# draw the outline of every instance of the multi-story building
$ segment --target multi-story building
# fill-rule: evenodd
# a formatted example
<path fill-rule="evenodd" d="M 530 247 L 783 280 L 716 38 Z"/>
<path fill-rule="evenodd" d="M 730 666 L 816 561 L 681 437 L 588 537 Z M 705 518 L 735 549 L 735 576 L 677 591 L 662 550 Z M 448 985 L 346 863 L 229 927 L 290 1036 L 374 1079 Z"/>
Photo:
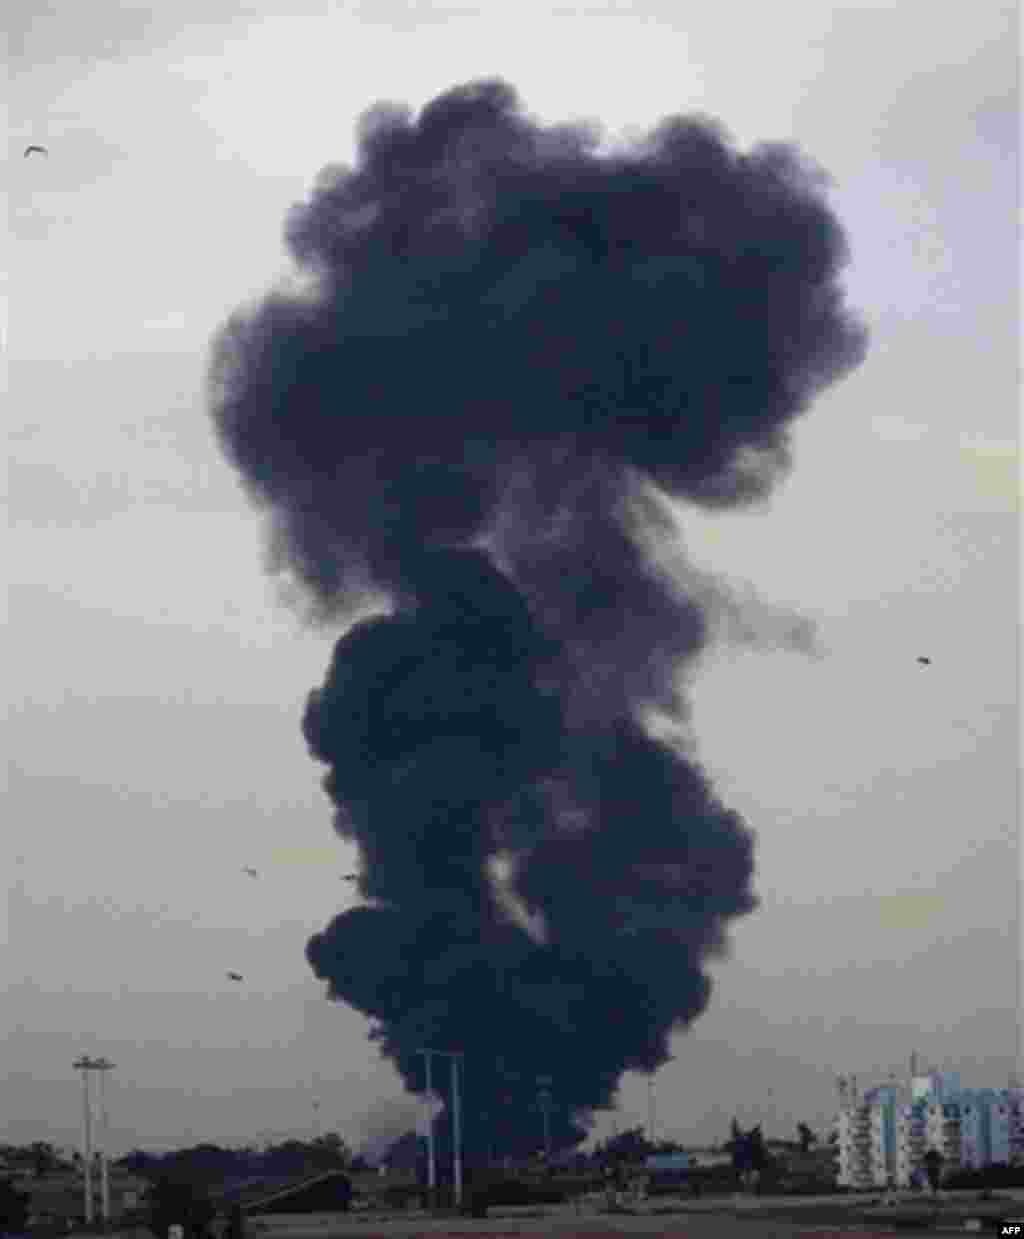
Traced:
<path fill-rule="evenodd" d="M 872 1160 L 872 1107 L 868 1105 L 850 1105 L 842 1110 L 839 1117 L 839 1161 L 838 1184 L 852 1189 L 873 1187 Z"/>
<path fill-rule="evenodd" d="M 943 1158 L 943 1173 L 955 1172 L 961 1165 L 961 1120 L 960 1105 L 955 1102 L 932 1101 L 928 1106 L 926 1124 L 926 1141 L 929 1149 L 937 1150 Z"/>
<path fill-rule="evenodd" d="M 897 1169 L 897 1135 L 896 1120 L 901 1091 L 895 1083 L 867 1090 L 862 1099 L 856 1098 L 841 1107 L 838 1121 L 839 1185 L 855 1188 L 884 1187 L 895 1180 Z"/>
<path fill-rule="evenodd" d="M 896 1134 L 897 1156 L 896 1181 L 899 1186 L 907 1186 L 914 1182 L 915 1176 L 920 1173 L 924 1165 L 924 1155 L 927 1150 L 927 1104 L 919 1101 L 911 1105 L 901 1107 L 896 1117 Z"/>
<path fill-rule="evenodd" d="M 958 1074 L 934 1072 L 923 1075 L 913 1071 L 907 1087 L 891 1083 L 866 1091 L 863 1097 L 844 1095 L 839 1121 L 839 1184 L 855 1188 L 874 1188 L 888 1185 L 909 1186 L 924 1175 L 925 1155 L 931 1148 L 942 1154 L 944 1174 L 1024 1158 L 1024 1089 L 996 1090 L 962 1090 Z"/>
<path fill-rule="evenodd" d="M 991 1159 L 988 1155 L 990 1144 L 989 1109 L 988 1099 L 982 1094 L 975 1093 L 964 1096 L 962 1100 L 961 1125 L 960 1133 L 961 1141 L 961 1164 L 964 1169 L 975 1169 L 988 1164 Z"/>
<path fill-rule="evenodd" d="M 895 1182 L 897 1167 L 896 1117 L 902 1092 L 896 1084 L 889 1084 L 870 1090 L 865 1098 L 871 1109 L 872 1147 L 872 1181 L 874 1186 L 886 1186 Z"/>
<path fill-rule="evenodd" d="M 995 1163 L 1010 1163 L 1013 1151 L 1013 1133 L 1014 1115 L 1010 1091 L 978 1090 L 963 1093 L 961 1100 L 961 1163 L 966 1168 L 976 1168 Z"/>
<path fill-rule="evenodd" d="M 1008 1133 L 1009 1153 L 1009 1162 L 1015 1165 L 1024 1164 L 1024 1089 L 1014 1080 L 1007 1091 L 1007 1101 L 1009 1113 Z"/>
<path fill-rule="evenodd" d="M 1014 1119 L 1011 1098 L 1005 1090 L 995 1097 L 989 1107 L 989 1133 L 988 1162 L 994 1164 L 1010 1164 L 1013 1149 L 1013 1123 Z"/>
<path fill-rule="evenodd" d="M 911 1082 L 911 1101 L 955 1102 L 961 1091 L 959 1073 L 932 1071 L 926 1074 L 914 1076 Z"/>

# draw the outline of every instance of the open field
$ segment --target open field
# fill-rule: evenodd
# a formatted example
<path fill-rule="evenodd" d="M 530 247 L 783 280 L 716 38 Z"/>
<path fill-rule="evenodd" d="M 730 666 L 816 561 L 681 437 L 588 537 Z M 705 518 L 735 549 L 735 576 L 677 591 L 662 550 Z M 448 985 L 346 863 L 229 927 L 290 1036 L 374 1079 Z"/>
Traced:
<path fill-rule="evenodd" d="M 636 1214 L 598 1214 L 592 1207 L 579 1215 L 574 1206 L 492 1210 L 488 1220 L 431 1216 L 417 1211 L 385 1218 L 363 1214 L 337 1215 L 304 1225 L 297 1219 L 264 1231 L 249 1227 L 249 1236 L 279 1239 L 444 1239 L 448 1236 L 464 1239 L 548 1234 L 563 1239 L 602 1239 L 606 1236 L 636 1234 L 675 1239 L 798 1239 L 827 1239 L 844 1235 L 889 1236 L 909 1233 L 884 1219 L 864 1216 L 878 1207 L 872 1197 L 832 1197 L 809 1198 L 719 1199 L 715 1201 L 652 1201 Z M 946 1193 L 939 1203 L 940 1225 L 916 1234 L 964 1234 L 965 1217 L 998 1216 L 1024 1216 L 1024 1191 L 1015 1191 L 1000 1202 L 978 1202 L 975 1193 Z M 927 1212 L 933 1202 L 907 1198 L 889 1216 L 912 1209 Z M 153 1239 L 146 1231 L 126 1232 L 117 1239 Z"/>
<path fill-rule="evenodd" d="M 741 1239 L 827 1239 L 854 1234 L 865 1236 L 890 1236 L 903 1232 L 857 1227 L 824 1227 L 759 1219 L 739 1222 L 734 1218 L 703 1216 L 684 1218 L 649 1218 L 539 1219 L 496 1219 L 488 1222 L 420 1218 L 388 1222 L 370 1221 L 355 1227 L 347 1225 L 320 1234 L 320 1239 L 348 1239 L 357 1235 L 362 1239 L 508 1239 L 522 1235 L 551 1235 L 563 1239 L 604 1239 L 617 1235 L 660 1236 L 664 1239 L 727 1239 L 739 1235 Z"/>

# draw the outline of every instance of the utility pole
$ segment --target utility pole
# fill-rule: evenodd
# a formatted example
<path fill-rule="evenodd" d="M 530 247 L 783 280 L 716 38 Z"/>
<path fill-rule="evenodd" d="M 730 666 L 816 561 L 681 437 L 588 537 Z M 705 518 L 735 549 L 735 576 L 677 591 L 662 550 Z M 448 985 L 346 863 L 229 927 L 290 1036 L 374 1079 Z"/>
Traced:
<path fill-rule="evenodd" d="M 648 1142 L 653 1149 L 655 1141 L 655 1106 L 654 1083 L 654 1077 L 653 1073 L 648 1078 Z"/>
<path fill-rule="evenodd" d="M 455 1199 L 456 1206 L 460 1206 L 462 1201 L 461 1107 L 458 1083 L 458 1062 L 462 1057 L 462 1053 L 427 1049 L 422 1049 L 417 1052 L 424 1054 L 426 1063 L 426 1087 L 429 1098 L 431 1077 L 430 1072 L 431 1054 L 450 1058 L 452 1075 L 453 1171 Z M 433 1136 L 433 1117 L 431 1113 L 428 1131 L 428 1181 L 432 1190 L 435 1183 L 435 1170 Z"/>
<path fill-rule="evenodd" d="M 436 1179 L 433 1121 L 433 1115 L 431 1105 L 431 1050 L 426 1049 L 419 1051 L 425 1058 L 425 1088 L 428 1116 L 427 1138 L 428 1150 L 428 1198 L 432 1205 L 434 1200 Z"/>
<path fill-rule="evenodd" d="M 109 1181 L 107 1156 L 108 1128 L 103 1083 L 105 1073 L 113 1068 L 114 1064 L 105 1058 L 93 1059 L 85 1054 L 74 1062 L 73 1067 L 82 1072 L 83 1096 L 83 1186 L 86 1224 L 91 1224 L 94 1218 L 93 1181 L 93 1114 L 90 1092 L 90 1072 L 100 1072 L 99 1085 L 99 1100 L 101 1139 L 100 1160 L 101 1200 L 102 1216 L 105 1224 L 110 1218 Z"/>
<path fill-rule="evenodd" d="M 91 1113 L 88 1072 L 90 1068 L 90 1060 L 85 1055 L 73 1064 L 75 1068 L 81 1070 L 83 1090 L 83 1115 L 82 1138 L 84 1207 L 86 1225 L 91 1225 L 93 1220 L 92 1169 L 91 1128 Z"/>
<path fill-rule="evenodd" d="M 550 1089 L 552 1082 L 552 1076 L 539 1076 L 538 1081 L 538 1102 L 542 1111 L 544 1139 L 544 1149 L 546 1165 L 550 1163 L 551 1146 L 550 1135 L 550 1115 L 552 1096 Z"/>
<path fill-rule="evenodd" d="M 101 1164 L 101 1189 L 102 1215 L 105 1225 L 110 1223 L 109 1156 L 109 1125 L 104 1093 L 105 1073 L 115 1065 L 104 1058 L 94 1062 L 94 1067 L 99 1073 L 99 1114 L 101 1131 L 100 1150 Z"/>
<path fill-rule="evenodd" d="M 493 1097 L 494 1114 L 490 1125 L 491 1146 L 489 1162 L 489 1168 L 493 1169 L 502 1153 L 504 1129 L 503 1125 L 506 1086 L 505 1069 L 505 1058 L 499 1045 L 495 1059 L 495 1077 L 496 1087 Z M 500 944 L 495 940 L 491 956 L 495 961 L 495 1010 L 500 1021 L 504 1011 L 505 985 L 505 975 Z M 494 923 L 485 915 L 481 923 L 485 925 Z"/>
<path fill-rule="evenodd" d="M 453 1111 L 453 1142 L 455 1205 L 460 1208 L 462 1201 L 462 1158 L 461 1135 L 461 1110 L 458 1079 L 458 1067 L 461 1054 L 453 1053 L 451 1057 Z"/>

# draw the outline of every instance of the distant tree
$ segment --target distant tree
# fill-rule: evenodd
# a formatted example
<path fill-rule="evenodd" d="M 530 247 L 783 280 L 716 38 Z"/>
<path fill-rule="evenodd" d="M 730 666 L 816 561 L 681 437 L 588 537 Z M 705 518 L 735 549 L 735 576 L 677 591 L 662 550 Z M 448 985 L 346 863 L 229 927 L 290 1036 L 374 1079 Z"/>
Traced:
<path fill-rule="evenodd" d="M 38 1178 L 50 1173 L 58 1168 L 60 1159 L 54 1146 L 48 1142 L 38 1141 L 32 1143 L 28 1150 L 34 1175 Z"/>
<path fill-rule="evenodd" d="M 310 1149 L 310 1159 L 317 1169 L 329 1170 L 334 1169 L 345 1169 L 350 1167 L 353 1157 L 352 1151 L 337 1132 L 330 1132 L 315 1140 Z"/>
<path fill-rule="evenodd" d="M 243 1212 L 240 1205 L 236 1203 L 230 1207 L 224 1239 L 244 1239 L 245 1228 Z"/>
<path fill-rule="evenodd" d="M 810 1149 L 811 1145 L 818 1142 L 818 1137 L 806 1123 L 800 1122 L 797 1127 L 800 1151 L 806 1154 Z"/>
<path fill-rule="evenodd" d="M 188 1185 L 163 1175 L 154 1182 L 148 1195 L 148 1225 L 153 1234 L 159 1239 L 167 1239 L 170 1227 L 175 1224 L 185 1225 L 192 1193 Z"/>
<path fill-rule="evenodd" d="M 188 1215 L 188 1232 L 193 1239 L 207 1239 L 210 1233 L 210 1227 L 217 1214 L 217 1209 L 207 1194 L 203 1192 L 195 1195 L 192 1202 L 192 1207 Z"/>
<path fill-rule="evenodd" d="M 723 1149 L 731 1154 L 734 1171 L 739 1181 L 748 1183 L 753 1172 L 757 1172 L 759 1188 L 762 1176 L 776 1172 L 777 1164 L 767 1151 L 760 1124 L 745 1133 L 736 1120 L 732 1119 L 730 1139 L 723 1144 Z"/>
<path fill-rule="evenodd" d="M 751 1167 L 758 1172 L 763 1171 L 769 1163 L 770 1158 L 765 1145 L 761 1125 L 759 1124 L 747 1133 L 748 1154 Z"/>
<path fill-rule="evenodd" d="M 151 1188 L 148 1199 L 149 1213 L 149 1227 L 157 1239 L 167 1239 L 170 1226 L 176 1224 L 182 1225 L 190 1239 L 201 1239 L 206 1234 L 217 1212 L 202 1185 L 173 1174 L 167 1174 L 157 1179 Z"/>
<path fill-rule="evenodd" d="M 148 1171 L 151 1175 L 154 1171 L 159 1176 L 166 1174 L 177 1180 L 199 1185 L 211 1186 L 236 1172 L 237 1160 L 234 1152 L 209 1143 L 202 1143 L 191 1148 L 175 1150 L 166 1154 Z"/>
<path fill-rule="evenodd" d="M 115 1165 L 134 1174 L 143 1175 L 154 1172 L 159 1165 L 160 1159 L 141 1150 L 133 1150 L 115 1161 Z M 80 1162 L 80 1156 L 76 1152 L 75 1157 Z"/>
<path fill-rule="evenodd" d="M 0 1180 L 0 1232 L 20 1233 L 26 1228 L 30 1204 L 29 1194 L 18 1191 L 10 1180 Z"/>
<path fill-rule="evenodd" d="M 643 1125 L 621 1132 L 604 1143 L 603 1152 L 605 1160 L 624 1162 L 637 1162 L 655 1150 L 645 1137 Z"/>
<path fill-rule="evenodd" d="M 16 1167 L 23 1173 L 31 1173 L 37 1178 L 61 1169 L 70 1169 L 70 1164 L 63 1160 L 56 1146 L 46 1141 L 36 1141 L 26 1145 L 0 1144 L 0 1156 L 6 1162 Z"/>
<path fill-rule="evenodd" d="M 334 1133 L 329 1137 L 324 1137 L 320 1140 L 307 1142 L 291 1139 L 268 1147 L 263 1154 L 263 1163 L 266 1173 L 276 1176 L 298 1175 L 313 1170 L 344 1168 L 350 1153 L 342 1140 Z"/>
<path fill-rule="evenodd" d="M 938 1150 L 932 1148 L 927 1151 L 923 1160 L 928 1181 L 933 1193 L 938 1191 L 944 1158 Z"/>
<path fill-rule="evenodd" d="M 739 1175 L 743 1174 L 749 1167 L 749 1148 L 748 1141 L 736 1118 L 733 1118 L 730 1125 L 730 1138 L 723 1145 L 723 1150 L 730 1154 L 734 1170 Z"/>
<path fill-rule="evenodd" d="M 425 1141 L 414 1131 L 408 1131 L 392 1143 L 383 1155 L 382 1161 L 389 1169 L 398 1170 L 417 1170 L 422 1156 L 422 1152 Z"/>

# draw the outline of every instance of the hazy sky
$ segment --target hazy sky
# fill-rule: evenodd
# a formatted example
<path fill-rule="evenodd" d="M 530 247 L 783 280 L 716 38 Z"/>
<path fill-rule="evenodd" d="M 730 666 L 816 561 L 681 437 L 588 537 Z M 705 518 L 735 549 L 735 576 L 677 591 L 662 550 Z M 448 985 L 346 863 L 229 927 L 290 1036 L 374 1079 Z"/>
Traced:
<path fill-rule="evenodd" d="M 721 1140 L 733 1113 L 785 1135 L 800 1118 L 822 1123 L 835 1107 L 834 1074 L 901 1070 L 913 1048 L 972 1083 L 1002 1085 L 1015 1065 L 1019 1025 L 1017 267 L 1017 34 L 1012 3 L 718 3 L 432 4 L 186 0 L 173 4 L 16 0 L 11 28 L 7 365 L 10 450 L 8 791 L 2 862 L 9 886 L 0 1139 L 73 1141 L 80 1116 L 73 1057 L 85 1050 L 115 1061 L 109 1105 L 114 1148 L 311 1133 L 315 1115 L 355 1141 L 375 1104 L 402 1096 L 397 1076 L 366 1040 L 364 1017 L 326 1002 L 302 955 L 305 941 L 353 897 L 340 878 L 356 858 L 331 832 L 331 810 L 298 728 L 307 690 L 320 682 L 335 634 L 304 631 L 262 571 L 263 527 L 214 445 L 201 390 L 210 334 L 228 311 L 286 271 L 282 217 L 327 164 L 351 160 L 357 115 L 382 97 L 420 106 L 445 87 L 500 74 L 544 121 L 596 118 L 614 137 L 686 110 L 717 115 L 741 143 L 794 138 L 835 177 L 833 200 L 851 239 L 850 295 L 873 329 L 869 360 L 797 425 L 794 472 L 764 511 L 710 518 L 683 510 L 680 529 L 697 561 L 817 620 L 824 658 L 722 644 L 701 665 L 693 690 L 700 751 L 726 798 L 757 830 L 761 910 L 735 925 L 733 959 L 715 966 L 715 997 L 656 1078 L 657 1131 L 684 1139 Z M 647 1081 L 626 1077 L 618 1115 L 602 1117 L 597 1132 L 647 1120 Z M 47 144 L 50 158 L 21 158 L 27 142 Z"/>

